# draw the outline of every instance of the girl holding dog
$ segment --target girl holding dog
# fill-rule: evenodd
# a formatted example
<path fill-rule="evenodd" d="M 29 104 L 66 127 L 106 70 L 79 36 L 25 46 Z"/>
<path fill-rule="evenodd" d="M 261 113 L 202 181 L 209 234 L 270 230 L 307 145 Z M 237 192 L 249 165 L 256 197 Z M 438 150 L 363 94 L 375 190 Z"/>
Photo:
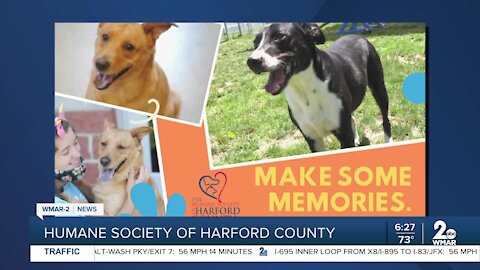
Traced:
<path fill-rule="evenodd" d="M 76 134 L 70 122 L 67 121 L 63 114 L 61 105 L 58 113 L 55 118 L 55 203 L 93 203 L 95 200 L 92 190 L 92 186 L 82 179 L 86 171 L 86 167 L 83 159 L 81 156 L 81 147 Z M 147 182 L 149 178 L 149 174 L 143 165 L 136 180 L 133 171 L 130 173 L 127 185 L 127 192 L 129 196 L 131 189 L 137 183 Z M 131 200 L 127 200 L 118 214 L 125 213 L 132 213 L 135 208 Z"/>

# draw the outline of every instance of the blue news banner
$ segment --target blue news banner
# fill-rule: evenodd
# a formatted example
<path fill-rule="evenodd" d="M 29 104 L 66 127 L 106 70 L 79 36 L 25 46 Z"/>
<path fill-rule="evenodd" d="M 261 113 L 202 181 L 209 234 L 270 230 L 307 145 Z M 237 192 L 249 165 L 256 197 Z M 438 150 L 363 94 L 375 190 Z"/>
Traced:
<path fill-rule="evenodd" d="M 279 217 L 273 218 L 227 217 L 221 218 L 173 217 L 159 218 L 151 217 L 134 218 L 80 217 L 46 217 L 43 221 L 34 215 L 30 220 L 30 245 L 37 245 L 394 245 L 398 244 L 411 245 L 480 245 L 480 217 L 444 217 L 378 218 L 351 218 L 337 217 L 333 218 L 311 217 Z"/>

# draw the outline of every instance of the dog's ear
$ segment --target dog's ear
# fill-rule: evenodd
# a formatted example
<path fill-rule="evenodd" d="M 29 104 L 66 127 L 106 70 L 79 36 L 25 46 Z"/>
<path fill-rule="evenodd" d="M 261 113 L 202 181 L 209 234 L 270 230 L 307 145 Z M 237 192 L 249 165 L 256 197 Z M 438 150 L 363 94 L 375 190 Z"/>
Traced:
<path fill-rule="evenodd" d="M 162 33 L 166 31 L 172 26 L 179 27 L 174 23 L 143 23 L 142 26 L 144 31 L 146 35 L 150 35 L 151 36 L 153 41 L 155 41 Z"/>
<path fill-rule="evenodd" d="M 311 23 L 301 23 L 300 25 L 301 27 L 304 31 L 312 40 L 315 44 L 324 44 L 326 40 L 324 35 L 320 28 L 317 24 Z"/>
<path fill-rule="evenodd" d="M 115 124 L 111 122 L 106 119 L 104 121 L 104 130 L 107 130 L 115 128 Z"/>
<path fill-rule="evenodd" d="M 135 128 L 130 131 L 131 135 L 135 138 L 140 142 L 144 136 L 149 134 L 149 133 L 153 132 L 153 128 L 149 127 L 137 127 L 139 128 Z"/>

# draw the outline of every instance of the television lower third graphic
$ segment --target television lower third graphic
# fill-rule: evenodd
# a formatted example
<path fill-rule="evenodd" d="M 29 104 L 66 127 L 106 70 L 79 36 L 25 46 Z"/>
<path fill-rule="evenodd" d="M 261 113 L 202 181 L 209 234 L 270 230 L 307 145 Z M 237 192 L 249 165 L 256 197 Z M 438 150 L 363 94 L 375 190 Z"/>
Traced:
<path fill-rule="evenodd" d="M 436 233 L 433 237 L 432 240 L 433 245 L 456 245 L 456 241 L 455 239 L 457 235 L 456 230 L 452 228 L 448 228 L 446 222 L 442 220 L 437 220 L 434 224 L 433 226 Z"/>
<path fill-rule="evenodd" d="M 268 256 L 268 252 L 264 247 L 260 247 L 259 256 Z"/>
<path fill-rule="evenodd" d="M 412 222 L 411 223 L 407 222 L 403 222 L 405 223 L 396 223 L 394 227 L 395 233 L 398 239 L 397 245 L 398 244 L 415 244 L 414 240 L 416 239 L 415 237 L 415 233 L 416 223 Z"/>
<path fill-rule="evenodd" d="M 172 217 L 160 220 L 155 217 L 145 217 L 141 219 L 124 218 L 68 217 L 47 217 L 42 220 L 33 215 L 30 219 L 30 262 L 37 262 L 338 262 L 480 262 L 480 218 L 435 217 L 381 218 L 321 218 L 299 217 L 295 219 L 280 217 L 275 218 L 223 217 L 221 222 L 209 217 L 198 217 L 194 218 Z"/>

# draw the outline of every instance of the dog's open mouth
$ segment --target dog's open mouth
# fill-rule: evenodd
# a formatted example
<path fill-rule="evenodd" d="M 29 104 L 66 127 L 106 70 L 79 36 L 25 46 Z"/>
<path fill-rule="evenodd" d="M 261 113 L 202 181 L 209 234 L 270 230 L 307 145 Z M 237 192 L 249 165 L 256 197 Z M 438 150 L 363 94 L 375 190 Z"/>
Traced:
<path fill-rule="evenodd" d="M 280 93 L 286 86 L 292 74 L 291 73 L 293 69 L 293 65 L 294 64 L 290 63 L 284 65 L 277 69 L 270 72 L 267 84 L 264 87 L 267 92 L 273 95 L 276 95 Z"/>
<path fill-rule="evenodd" d="M 103 90 L 108 88 L 114 81 L 124 74 L 129 71 L 129 70 L 132 66 L 130 65 L 125 68 L 116 74 L 112 75 L 108 74 L 104 72 L 98 71 L 96 76 L 94 79 L 94 83 L 95 87 L 99 90 Z"/>
<path fill-rule="evenodd" d="M 114 168 L 102 168 L 101 172 L 100 173 L 100 177 L 102 181 L 110 181 L 118 170 L 119 170 L 126 161 L 126 159 L 119 164 L 119 165 Z"/>

